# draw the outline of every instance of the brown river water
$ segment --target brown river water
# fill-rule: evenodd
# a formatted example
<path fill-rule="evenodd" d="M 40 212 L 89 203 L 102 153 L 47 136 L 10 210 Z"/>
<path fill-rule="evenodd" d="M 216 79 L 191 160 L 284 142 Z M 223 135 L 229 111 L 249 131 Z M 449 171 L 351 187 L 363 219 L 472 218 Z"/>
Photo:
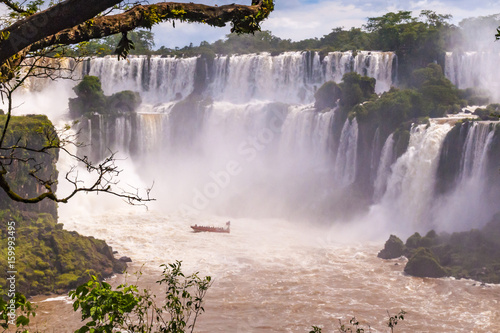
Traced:
<path fill-rule="evenodd" d="M 206 297 L 205 312 L 197 321 L 196 332 L 309 332 L 312 325 L 323 326 L 323 332 L 335 332 L 340 318 L 345 323 L 354 315 L 364 325 L 370 325 L 372 332 L 387 332 L 387 312 L 393 315 L 403 308 L 407 313 L 405 320 L 396 327 L 396 332 L 500 332 L 500 285 L 482 285 L 469 280 L 415 278 L 403 274 L 405 259 L 381 260 L 376 257 L 384 242 L 362 242 L 352 236 L 354 227 L 323 228 L 278 220 L 231 219 L 231 234 L 193 233 L 188 226 L 195 224 L 222 225 L 230 218 L 211 216 L 165 215 L 158 212 L 126 209 L 92 216 L 88 215 L 61 217 L 66 229 L 104 239 L 118 252 L 117 256 L 126 255 L 133 259 L 128 272 L 143 271 L 139 285 L 152 288 L 156 295 L 162 294 L 155 283 L 161 273 L 160 264 L 182 260 L 185 273 L 199 271 L 201 275 L 210 275 L 215 280 Z M 44 332 L 70 332 L 81 326 L 79 314 L 73 312 L 70 300 L 64 296 L 44 297 L 33 299 L 38 306 L 38 315 L 31 328 Z M 124 281 L 124 274 L 109 280 L 114 286 Z M 134 282 L 135 277 L 128 277 L 128 282 Z"/>

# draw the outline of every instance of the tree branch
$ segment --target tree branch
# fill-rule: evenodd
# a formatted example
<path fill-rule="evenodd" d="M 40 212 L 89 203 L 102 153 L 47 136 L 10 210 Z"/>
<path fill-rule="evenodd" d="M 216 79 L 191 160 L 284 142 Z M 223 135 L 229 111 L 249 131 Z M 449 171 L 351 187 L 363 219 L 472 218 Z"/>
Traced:
<path fill-rule="evenodd" d="M 8 6 L 11 9 L 16 12 L 20 14 L 22 14 L 26 13 L 26 11 L 20 7 L 17 3 L 6 0 L 2 0 L 1 2 Z"/>
<path fill-rule="evenodd" d="M 274 7 L 273 0 L 254 0 L 250 6 L 236 4 L 220 6 L 210 6 L 202 4 L 188 3 L 165 2 L 148 5 L 138 5 L 123 13 L 109 16 L 96 16 L 96 14 L 121 1 L 115 0 L 86 1 L 80 0 L 68 0 L 64 2 L 16 23 L 2 32 L 9 32 L 9 37 L 4 41 L 0 42 L 0 64 L 10 57 L 27 47 L 29 51 L 35 51 L 51 45 L 69 45 L 122 32 L 127 32 L 139 27 L 150 28 L 155 24 L 165 21 L 175 20 L 204 23 L 213 26 L 221 27 L 230 22 L 233 26 L 232 31 L 242 33 L 251 33 L 260 29 L 259 23 L 267 17 Z M 51 20 L 50 29 L 40 28 L 40 22 L 57 16 L 57 20 Z M 34 30 L 32 34 L 26 33 L 30 29 Z M 63 3 L 65 7 L 59 8 Z M 94 10 L 89 10 L 90 6 Z"/>
<path fill-rule="evenodd" d="M 2 36 L 7 36 L 0 41 L 0 64 L 6 63 L 5 61 L 30 45 L 59 32 L 63 30 L 71 28 L 91 19 L 105 10 L 121 2 L 121 0 L 66 0 L 47 9 L 20 20 L 16 22 L 2 31 Z"/>

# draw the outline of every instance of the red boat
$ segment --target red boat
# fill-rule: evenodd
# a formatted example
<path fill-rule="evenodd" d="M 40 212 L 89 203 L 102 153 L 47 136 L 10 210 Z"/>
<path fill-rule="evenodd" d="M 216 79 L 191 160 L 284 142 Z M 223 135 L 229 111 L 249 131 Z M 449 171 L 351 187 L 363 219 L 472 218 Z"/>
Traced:
<path fill-rule="evenodd" d="M 200 232 L 207 232 L 226 233 L 230 233 L 230 222 L 229 220 L 226 224 L 227 227 L 225 228 L 221 227 L 205 226 L 200 226 L 196 225 L 192 226 L 191 227 L 195 233 Z"/>

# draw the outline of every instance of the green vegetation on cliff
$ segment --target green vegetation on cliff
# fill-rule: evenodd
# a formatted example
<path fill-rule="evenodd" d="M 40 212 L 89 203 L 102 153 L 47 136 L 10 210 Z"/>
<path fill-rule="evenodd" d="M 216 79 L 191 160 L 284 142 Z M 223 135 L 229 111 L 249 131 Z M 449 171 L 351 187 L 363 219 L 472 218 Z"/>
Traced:
<path fill-rule="evenodd" d="M 101 86 L 101 83 L 99 78 L 95 76 L 85 76 L 81 82 L 76 85 L 73 89 L 77 95 L 77 98 L 69 98 L 69 107 L 70 115 L 74 118 L 78 118 L 82 116 L 89 116 L 96 113 L 98 114 L 115 115 L 121 113 L 134 112 L 141 103 L 141 98 L 139 93 L 127 90 L 115 93 L 111 96 L 105 96 Z"/>
<path fill-rule="evenodd" d="M 58 151 L 52 149 L 41 152 L 35 152 L 25 149 L 19 148 L 6 150 L 1 155 L 5 157 L 10 156 L 14 158 L 9 164 L 7 158 L 3 164 L 3 168 L 7 171 L 6 178 L 13 190 L 21 196 L 26 197 L 33 197 L 42 193 L 44 189 L 43 185 L 38 181 L 36 177 L 43 179 L 56 179 L 58 174 L 55 165 L 58 158 Z M 49 145 L 51 141 L 57 141 L 58 137 L 50 120 L 44 115 L 27 115 L 29 116 L 11 117 L 4 144 L 5 147 L 29 147 L 33 150 L 40 150 Z M 50 213 L 55 219 L 57 216 L 57 205 L 52 201 L 47 200 L 34 204 L 27 204 L 12 201 L 3 190 L 0 193 L 0 209 L 6 209 L 11 208 L 21 210 L 26 210 Z M 0 130 L 3 129 L 7 116 L 5 115 L 0 115 Z M 13 160 L 15 159 L 26 161 L 24 164 Z"/>
<path fill-rule="evenodd" d="M 495 121 L 499 120 L 500 116 L 500 104 L 491 104 L 489 105 L 485 108 L 477 108 L 474 112 L 473 114 L 478 116 L 481 120 L 490 120 Z"/>
<path fill-rule="evenodd" d="M 389 133 L 393 132 L 397 127 L 406 122 L 413 122 L 416 120 L 425 120 L 426 117 L 441 117 L 448 113 L 455 113 L 468 103 L 461 98 L 461 91 L 456 88 L 445 76 L 440 66 L 432 63 L 426 67 L 413 71 L 411 78 L 411 88 L 403 89 L 392 88 L 377 98 L 353 109 L 359 121 L 367 121 L 375 123 L 379 126 L 387 129 Z"/>
<path fill-rule="evenodd" d="M 111 276 L 115 272 L 121 273 L 125 268 L 125 264 L 113 258 L 112 250 L 104 241 L 82 236 L 77 233 L 61 229 L 63 225 L 56 222 L 50 214 L 21 211 L 0 210 L 0 220 L 4 222 L 0 226 L 0 241 L 2 252 L 0 259 L 0 270 L 7 271 L 7 241 L 8 235 L 7 222 L 15 221 L 16 247 L 16 269 L 18 273 L 16 280 L 18 291 L 28 295 L 44 294 L 53 292 L 60 293 L 87 281 L 91 274 L 102 278 Z M 3 275 L 0 279 L 0 285 L 7 285 Z"/>

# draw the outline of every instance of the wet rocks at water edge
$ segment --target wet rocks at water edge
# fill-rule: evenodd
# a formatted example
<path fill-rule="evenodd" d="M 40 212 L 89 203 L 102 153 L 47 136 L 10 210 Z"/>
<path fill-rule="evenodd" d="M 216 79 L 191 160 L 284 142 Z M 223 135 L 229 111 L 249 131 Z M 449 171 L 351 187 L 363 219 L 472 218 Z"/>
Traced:
<path fill-rule="evenodd" d="M 425 248 L 419 248 L 415 254 L 410 258 L 404 269 L 405 273 L 413 276 L 422 277 L 426 277 L 437 278 L 444 277 L 449 275 L 443 267 L 439 263 L 437 259 L 434 255 L 429 249 Z"/>
<path fill-rule="evenodd" d="M 436 278 L 447 276 L 452 276 L 459 279 L 463 278 L 475 280 L 486 283 L 500 283 L 500 213 L 498 213 L 480 230 L 475 229 L 465 232 L 456 232 L 452 234 L 444 233 L 437 234 L 433 229 L 423 237 L 417 232 L 407 239 L 406 244 L 402 244 L 401 240 L 392 234 L 378 257 L 385 259 L 391 259 L 399 257 L 401 253 L 409 259 L 403 271 L 411 276 Z"/>
<path fill-rule="evenodd" d="M 126 256 L 123 256 L 118 259 L 118 260 L 125 263 L 128 262 L 132 262 L 132 259 L 131 258 Z"/>
<path fill-rule="evenodd" d="M 385 259 L 392 259 L 397 258 L 404 255 L 405 251 L 405 246 L 403 242 L 398 237 L 394 235 L 390 235 L 390 236 L 389 240 L 385 243 L 384 249 L 379 252 L 377 256 L 380 258 Z"/>

